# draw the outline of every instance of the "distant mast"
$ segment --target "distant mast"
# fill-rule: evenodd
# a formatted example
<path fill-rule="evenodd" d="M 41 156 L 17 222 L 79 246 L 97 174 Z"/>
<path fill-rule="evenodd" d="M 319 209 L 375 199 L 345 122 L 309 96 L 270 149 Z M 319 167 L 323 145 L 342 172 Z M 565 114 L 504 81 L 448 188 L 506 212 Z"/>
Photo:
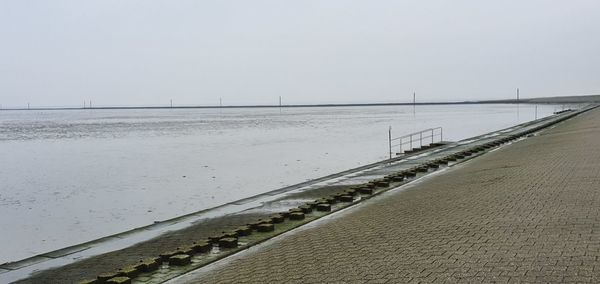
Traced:
<path fill-rule="evenodd" d="M 520 99 L 520 97 L 519 88 L 516 89 L 517 103 L 518 103 Z"/>
<path fill-rule="evenodd" d="M 413 92 L 413 117 L 416 117 L 416 92 Z"/>

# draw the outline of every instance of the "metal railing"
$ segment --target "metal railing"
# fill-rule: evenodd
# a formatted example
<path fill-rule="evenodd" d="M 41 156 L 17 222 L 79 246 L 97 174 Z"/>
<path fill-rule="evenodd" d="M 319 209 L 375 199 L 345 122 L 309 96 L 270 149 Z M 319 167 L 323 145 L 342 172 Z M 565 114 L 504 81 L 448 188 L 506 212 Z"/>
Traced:
<path fill-rule="evenodd" d="M 442 127 L 431 128 L 399 137 L 395 138 L 392 138 L 392 129 L 390 125 L 389 132 L 389 155 L 391 160 L 393 156 L 393 149 L 398 147 L 398 154 L 403 153 L 408 150 L 413 150 L 417 144 L 419 148 L 432 144 L 436 142 L 441 142 L 443 138 L 443 131 Z M 436 138 L 439 137 L 439 140 Z"/>

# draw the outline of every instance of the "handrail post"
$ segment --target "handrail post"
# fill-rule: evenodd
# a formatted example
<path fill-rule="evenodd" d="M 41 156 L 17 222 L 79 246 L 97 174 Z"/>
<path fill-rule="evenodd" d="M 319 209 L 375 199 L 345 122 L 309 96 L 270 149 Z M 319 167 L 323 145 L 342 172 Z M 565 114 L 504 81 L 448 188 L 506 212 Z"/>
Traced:
<path fill-rule="evenodd" d="M 434 141 L 434 129 L 431 129 L 431 142 L 433 145 Z"/>
<path fill-rule="evenodd" d="M 419 143 L 420 141 L 420 147 L 424 147 L 423 146 L 422 138 L 423 140 L 422 135 L 423 132 L 421 132 L 419 133 L 420 139 Z"/>
<path fill-rule="evenodd" d="M 405 139 L 400 139 L 399 145 L 399 149 L 400 153 L 403 153 L 404 152 L 403 147 L 403 142 L 404 144 L 403 140 Z"/>
<path fill-rule="evenodd" d="M 400 146 L 399 144 L 400 148 L 400 152 L 403 153 L 404 153 L 404 148 L 403 150 L 404 146 L 403 148 L 405 141 L 404 143 L 404 138 L 403 138 L 401 139 L 400 140 Z"/>

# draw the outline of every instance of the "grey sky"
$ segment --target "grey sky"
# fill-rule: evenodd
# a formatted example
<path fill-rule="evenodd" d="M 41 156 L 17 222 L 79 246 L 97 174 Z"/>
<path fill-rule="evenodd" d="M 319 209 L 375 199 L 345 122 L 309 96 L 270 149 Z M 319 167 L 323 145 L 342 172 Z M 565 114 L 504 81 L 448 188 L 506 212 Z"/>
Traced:
<path fill-rule="evenodd" d="M 509 98 L 519 86 L 523 97 L 567 95 L 600 93 L 600 1 L 389 1 L 311 0 L 291 1 L 276 0 L 204 1 L 80 1 L 46 1 L 0 0 L 0 104 L 10 107 L 25 106 L 29 101 L 34 106 L 77 106 L 90 99 L 97 105 L 167 104 L 171 98 L 177 104 L 217 104 L 220 96 L 226 104 L 249 104 L 276 103 L 279 95 L 283 96 L 285 103 L 408 102 L 416 90 L 419 101 Z"/>

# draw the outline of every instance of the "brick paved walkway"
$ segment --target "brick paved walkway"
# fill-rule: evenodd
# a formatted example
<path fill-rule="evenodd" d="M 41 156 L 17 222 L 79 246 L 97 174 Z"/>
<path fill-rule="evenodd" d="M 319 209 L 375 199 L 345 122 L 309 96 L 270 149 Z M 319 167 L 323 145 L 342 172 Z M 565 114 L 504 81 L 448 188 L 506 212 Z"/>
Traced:
<path fill-rule="evenodd" d="M 593 110 L 545 131 L 539 136 L 527 139 L 493 152 L 427 180 L 405 191 L 395 191 L 368 201 L 344 214 L 325 220 L 318 225 L 278 239 L 202 274 L 189 282 L 208 283 L 271 283 L 275 282 L 300 283 L 342 282 L 371 283 L 430 282 L 600 282 L 600 153 L 600 110 Z"/>

